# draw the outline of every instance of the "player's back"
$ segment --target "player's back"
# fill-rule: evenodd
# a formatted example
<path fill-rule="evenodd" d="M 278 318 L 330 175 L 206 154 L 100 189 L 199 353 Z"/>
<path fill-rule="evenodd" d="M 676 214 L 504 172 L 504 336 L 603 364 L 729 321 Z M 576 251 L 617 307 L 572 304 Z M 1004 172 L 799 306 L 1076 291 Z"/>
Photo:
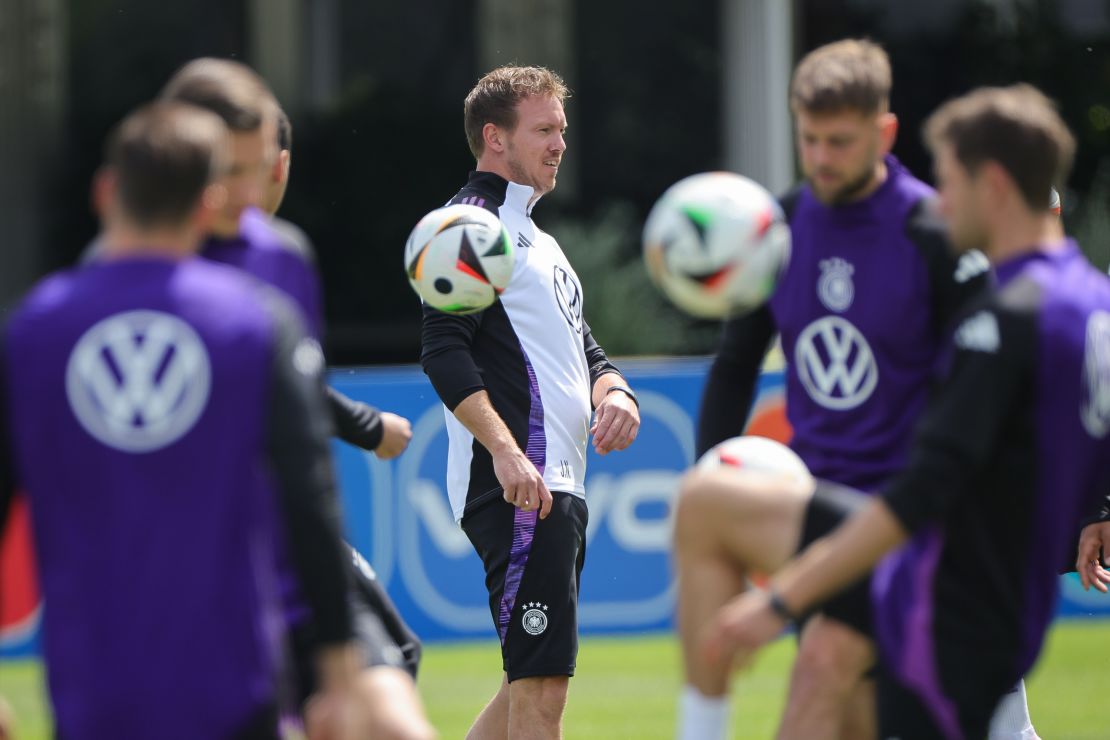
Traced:
<path fill-rule="evenodd" d="M 228 268 L 198 260 L 145 258 L 99 262 L 48 278 L 35 289 L 12 318 L 7 332 L 5 355 L 17 475 L 31 502 L 45 604 L 44 647 L 58 729 L 64 737 L 224 737 L 272 702 L 278 603 L 274 575 L 275 500 L 264 465 L 266 395 L 274 356 L 275 318 L 255 281 Z"/>

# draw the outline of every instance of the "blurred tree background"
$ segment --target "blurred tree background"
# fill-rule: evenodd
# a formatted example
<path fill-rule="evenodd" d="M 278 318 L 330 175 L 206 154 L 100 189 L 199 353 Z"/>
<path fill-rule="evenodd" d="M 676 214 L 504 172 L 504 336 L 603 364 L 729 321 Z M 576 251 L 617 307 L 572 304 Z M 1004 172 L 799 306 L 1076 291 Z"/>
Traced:
<path fill-rule="evenodd" d="M 653 202 L 669 184 L 691 173 L 725 167 L 723 97 L 726 77 L 722 10 L 731 0 L 606 0 L 412 0 L 400 4 L 347 0 L 202 0 L 169 4 L 151 0 L 0 0 L 0 95 L 0 122 L 5 122 L 0 182 L 13 195 L 0 204 L 0 216 L 14 220 L 31 202 L 42 226 L 22 243 L 0 246 L 0 264 L 14 265 L 26 249 L 35 257 L 25 279 L 71 262 L 96 230 L 86 195 L 106 132 L 131 108 L 153 97 L 175 68 L 196 55 L 228 56 L 284 72 L 274 86 L 292 114 L 295 129 L 292 183 L 281 214 L 301 225 L 316 242 L 326 289 L 329 357 L 334 364 L 409 362 L 418 357 L 419 309 L 400 268 L 406 233 L 422 214 L 452 197 L 473 165 L 462 130 L 462 99 L 473 83 L 493 63 L 555 60 L 571 86 L 568 166 L 557 190 L 536 208 L 536 221 L 560 240 L 584 282 L 586 316 L 600 342 L 616 355 L 712 352 L 717 327 L 681 316 L 653 292 L 639 258 L 639 230 Z M 1110 4 L 1104 0 L 934 0 L 922 4 L 890 0 L 793 0 L 792 58 L 837 37 L 866 36 L 881 42 L 891 55 L 895 80 L 893 107 L 902 122 L 895 153 L 920 176 L 931 177 L 918 131 L 923 118 L 944 99 L 981 84 L 1029 81 L 1054 97 L 1080 142 L 1079 159 L 1065 194 L 1065 221 L 1102 268 L 1110 258 Z M 63 90 L 50 145 L 28 149 L 27 140 L 44 127 L 24 111 L 44 84 L 17 65 L 16 48 L 44 54 L 26 31 L 37 23 L 54 29 L 60 68 L 47 76 Z M 520 26 L 493 35 L 483 18 L 511 7 Z M 289 7 L 296 22 L 280 37 L 258 38 Z M 33 190 L 34 198 L 19 200 L 20 188 Z M 533 59 L 532 47 L 550 50 Z"/>

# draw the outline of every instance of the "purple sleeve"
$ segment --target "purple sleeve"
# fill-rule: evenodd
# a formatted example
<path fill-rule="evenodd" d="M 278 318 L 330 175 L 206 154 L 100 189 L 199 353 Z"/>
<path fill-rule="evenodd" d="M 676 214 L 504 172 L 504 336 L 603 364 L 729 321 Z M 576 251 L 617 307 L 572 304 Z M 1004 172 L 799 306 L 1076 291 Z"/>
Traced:
<path fill-rule="evenodd" d="M 313 265 L 295 253 L 288 253 L 286 258 L 289 262 L 287 277 L 282 287 L 295 301 L 303 314 L 308 334 L 320 341 L 323 336 L 323 325 L 322 294 L 319 277 Z"/>

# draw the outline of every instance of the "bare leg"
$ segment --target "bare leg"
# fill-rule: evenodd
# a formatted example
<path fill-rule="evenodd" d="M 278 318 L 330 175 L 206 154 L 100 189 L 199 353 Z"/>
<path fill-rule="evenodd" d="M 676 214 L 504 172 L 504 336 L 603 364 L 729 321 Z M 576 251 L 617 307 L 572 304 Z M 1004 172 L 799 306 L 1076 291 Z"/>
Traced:
<path fill-rule="evenodd" d="M 723 469 L 706 473 L 695 471 L 686 477 L 678 499 L 674 538 L 674 555 L 678 579 L 678 621 L 687 687 L 700 695 L 691 708 L 684 700 L 679 737 L 724 736 L 721 717 L 704 721 L 689 714 L 720 711 L 696 708 L 698 704 L 727 697 L 729 682 L 729 667 L 707 663 L 701 652 L 702 634 L 728 599 L 742 592 L 751 572 L 774 572 L 795 552 L 806 506 L 813 487 L 779 476 Z"/>
<path fill-rule="evenodd" d="M 850 698 L 846 708 L 844 722 L 840 736 L 841 740 L 853 740 L 857 738 L 865 739 L 878 737 L 878 720 L 876 695 L 876 683 L 874 679 L 864 678 L 857 685 Z"/>
<path fill-rule="evenodd" d="M 874 664 L 874 649 L 871 641 L 857 631 L 838 621 L 818 615 L 809 620 L 803 632 L 797 657 L 793 668 L 787 705 L 778 734 L 779 740 L 802 738 L 817 740 L 835 740 L 842 737 L 854 740 L 868 740 L 875 737 L 876 731 L 873 682 L 863 682 L 864 673 Z"/>
<path fill-rule="evenodd" d="M 544 676 L 518 679 L 509 684 L 510 707 L 509 714 L 509 737 L 513 740 L 558 740 L 562 738 L 562 721 L 567 699 L 569 680 L 568 676 Z"/>
<path fill-rule="evenodd" d="M 433 740 L 437 735 L 427 719 L 423 706 L 411 676 L 399 668 L 380 666 L 363 671 L 359 679 L 359 692 L 368 710 L 371 724 L 370 736 L 384 740 Z"/>
<path fill-rule="evenodd" d="M 509 724 L 509 685 L 504 675 L 498 691 L 478 716 L 466 736 L 467 740 L 507 740 Z"/>

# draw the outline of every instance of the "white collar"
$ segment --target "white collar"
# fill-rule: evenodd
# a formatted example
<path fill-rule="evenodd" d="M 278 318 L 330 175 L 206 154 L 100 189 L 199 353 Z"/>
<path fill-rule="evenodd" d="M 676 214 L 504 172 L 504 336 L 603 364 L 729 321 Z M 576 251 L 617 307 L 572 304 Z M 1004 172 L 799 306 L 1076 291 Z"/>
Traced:
<path fill-rule="evenodd" d="M 529 217 L 532 209 L 539 198 L 532 201 L 535 191 L 532 187 L 509 181 L 506 188 L 505 201 L 505 205 L 524 214 Z"/>

